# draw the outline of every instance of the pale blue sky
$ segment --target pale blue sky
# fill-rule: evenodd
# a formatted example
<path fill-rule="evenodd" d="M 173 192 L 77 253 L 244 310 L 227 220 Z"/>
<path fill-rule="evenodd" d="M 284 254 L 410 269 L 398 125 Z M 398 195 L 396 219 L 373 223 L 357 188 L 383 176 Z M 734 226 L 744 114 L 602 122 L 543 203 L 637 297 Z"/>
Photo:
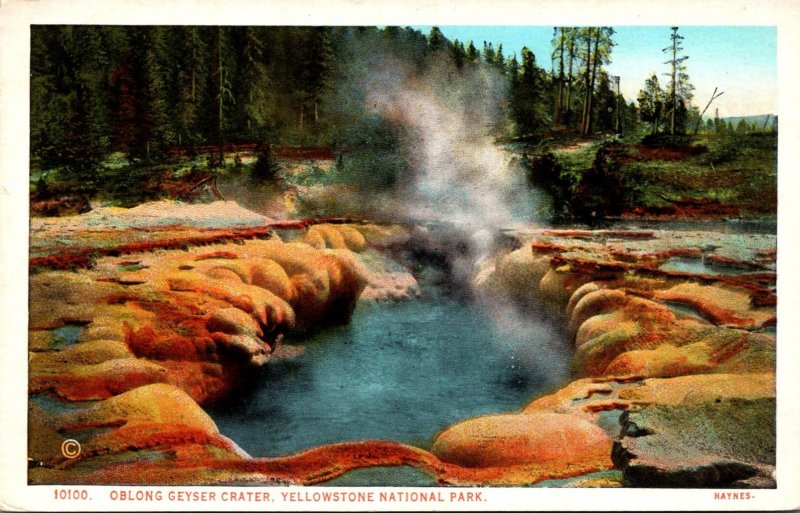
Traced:
<path fill-rule="evenodd" d="M 691 82 L 696 87 L 694 104 L 703 109 L 716 85 L 725 94 L 713 103 L 707 114 L 712 114 L 715 107 L 719 108 L 720 116 L 735 116 L 772 113 L 777 113 L 777 31 L 775 27 L 729 26 L 681 26 L 679 32 L 683 37 L 684 55 L 690 56 L 686 63 Z M 634 100 L 650 73 L 657 72 L 663 85 L 669 80 L 661 74 L 668 72 L 667 57 L 661 50 L 671 44 L 669 38 L 671 31 L 670 26 L 615 26 L 614 40 L 617 44 L 612 52 L 612 62 L 606 67 L 610 73 L 621 76 L 621 89 L 627 100 Z M 505 56 L 518 53 L 525 45 L 533 51 L 540 66 L 549 70 L 553 27 L 529 26 L 439 26 L 447 39 L 467 42 L 472 39 L 478 49 L 482 49 L 483 41 L 492 42 L 495 48 L 502 43 Z M 414 26 L 427 35 L 431 26 Z"/>

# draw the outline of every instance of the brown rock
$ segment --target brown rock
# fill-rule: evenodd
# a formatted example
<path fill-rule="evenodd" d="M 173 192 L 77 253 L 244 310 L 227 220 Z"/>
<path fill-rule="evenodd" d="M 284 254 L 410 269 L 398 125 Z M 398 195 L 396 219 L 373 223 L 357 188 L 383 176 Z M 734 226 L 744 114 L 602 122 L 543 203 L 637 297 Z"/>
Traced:
<path fill-rule="evenodd" d="M 50 330 L 38 330 L 36 331 L 29 331 L 28 344 L 28 349 L 31 351 L 47 351 L 52 341 L 52 336 Z"/>
<path fill-rule="evenodd" d="M 431 451 L 444 461 L 467 467 L 498 467 L 539 463 L 556 461 L 565 465 L 608 456 L 611 450 L 612 441 L 604 431 L 594 424 L 575 416 L 553 413 L 520 413 L 495 415 L 475 418 L 450 426 L 436 438 Z"/>
<path fill-rule="evenodd" d="M 30 375 L 29 388 L 34 393 L 53 389 L 59 396 L 72 401 L 98 400 L 107 398 L 146 384 L 165 382 L 169 379 L 166 369 L 153 362 L 136 358 L 126 358 L 109 360 L 93 365 L 71 365 L 47 372 L 41 370 Z"/>
<path fill-rule="evenodd" d="M 584 378 L 571 383 L 551 394 L 540 397 L 530 402 L 524 409 L 525 413 L 542 412 L 571 413 L 574 409 L 576 403 L 590 398 L 594 396 L 605 397 L 611 394 L 613 390 L 609 384 L 605 383 L 600 383 L 592 378 Z"/>
<path fill-rule="evenodd" d="M 273 260 L 264 258 L 252 260 L 250 266 L 251 283 L 256 286 L 266 289 L 288 302 L 292 302 L 294 294 L 289 277 L 284 269 L 278 263 Z"/>
<path fill-rule="evenodd" d="M 610 375 L 635 375 L 647 377 L 668 377 L 688 374 L 721 373 L 754 373 L 775 371 L 775 339 L 771 335 L 752 333 L 743 330 L 715 327 L 684 338 L 675 337 L 669 342 L 656 347 L 623 352 L 610 362 L 605 372 Z M 685 345 L 676 347 L 681 342 L 692 342 Z"/>
<path fill-rule="evenodd" d="M 593 277 L 584 273 L 574 272 L 568 264 L 555 269 L 550 269 L 542 278 L 539 285 L 539 290 L 542 299 L 546 306 L 551 310 L 558 313 L 563 313 L 567 305 L 572 294 L 583 285 L 588 282 L 593 281 Z"/>
<path fill-rule="evenodd" d="M 102 401 L 88 408 L 66 414 L 60 422 L 64 425 L 80 426 L 97 425 L 110 425 L 118 423 L 128 423 L 155 422 L 185 425 L 205 432 L 218 433 L 215 423 L 192 398 L 179 388 L 172 385 L 159 383 L 142 386 Z"/>
<path fill-rule="evenodd" d="M 754 328 L 760 326 L 774 315 L 774 308 L 753 307 L 751 303 L 751 291 L 746 289 L 734 287 L 721 283 L 716 283 L 712 285 L 702 285 L 695 283 L 682 283 L 668 289 L 656 292 L 654 298 L 662 300 L 683 303 L 696 309 L 717 325 L 729 325 L 747 328 Z"/>
<path fill-rule="evenodd" d="M 216 310 L 207 321 L 206 326 L 209 332 L 220 332 L 235 335 L 243 335 L 253 337 L 261 337 L 263 333 L 257 321 L 253 319 L 250 315 L 237 308 L 230 307 Z"/>
<path fill-rule="evenodd" d="M 244 282 L 240 274 L 229 268 L 220 266 L 216 266 L 208 270 L 205 274 L 209 277 L 217 280 L 233 282 L 234 283 L 240 282 Z"/>
<path fill-rule="evenodd" d="M 571 295 L 567 305 L 566 312 L 567 318 L 571 320 L 576 305 L 587 295 L 591 293 L 602 289 L 603 287 L 597 282 L 593 281 L 584 284 L 580 287 Z"/>
<path fill-rule="evenodd" d="M 602 289 L 593 282 L 586 284 L 576 291 L 570 299 L 570 303 L 575 296 L 582 295 L 581 299 L 576 302 L 571 312 L 568 309 L 569 321 L 569 332 L 574 335 L 577 334 L 583 323 L 588 319 L 596 315 L 608 313 L 620 308 L 628 303 L 631 299 L 622 291 L 614 289 Z"/>
<path fill-rule="evenodd" d="M 649 405 L 622 416 L 623 436 L 614 445 L 613 457 L 616 465 L 622 468 L 626 485 L 645 487 L 703 487 L 774 486 L 773 475 L 776 455 L 775 398 L 758 398 L 749 400 L 735 399 L 683 404 L 665 404 Z"/>
<path fill-rule="evenodd" d="M 652 349 L 633 350 L 622 353 L 611 362 L 606 369 L 606 374 L 619 376 L 632 375 L 647 377 L 663 377 L 678 376 L 688 374 L 700 374 L 712 371 L 714 366 L 710 361 L 709 355 L 712 348 L 702 342 L 679 347 L 668 344 L 664 344 Z"/>
<path fill-rule="evenodd" d="M 340 225 L 337 227 L 339 232 L 342 236 L 347 247 L 351 251 L 358 253 L 365 251 L 367 248 L 367 242 L 363 234 L 358 229 L 353 226 L 347 225 Z"/>
<path fill-rule="evenodd" d="M 626 388 L 619 392 L 619 398 L 639 404 L 692 404 L 716 402 L 735 398 L 742 399 L 754 399 L 776 397 L 776 384 L 775 375 L 770 373 L 762 374 L 716 374 L 690 375 L 664 379 L 645 379 L 639 386 Z"/>
<path fill-rule="evenodd" d="M 549 257 L 534 254 L 529 247 L 525 246 L 502 257 L 497 265 L 497 272 L 501 289 L 513 300 L 524 304 L 532 301 L 534 297 L 538 295 L 541 280 L 551 269 Z"/>
<path fill-rule="evenodd" d="M 84 364 L 97 364 L 107 360 L 123 358 L 133 358 L 133 355 L 124 342 L 112 340 L 92 340 L 87 342 L 82 342 L 59 351 L 49 351 L 36 354 L 31 362 L 31 367 L 48 367 L 59 363 Z"/>
<path fill-rule="evenodd" d="M 65 438 L 56 431 L 56 420 L 36 405 L 29 403 L 28 410 L 28 432 L 27 436 L 28 444 L 28 460 L 34 465 L 52 465 L 65 459 L 61 452 L 61 445 Z"/>
<path fill-rule="evenodd" d="M 34 274 L 30 277 L 29 286 L 31 300 L 30 304 L 29 323 L 31 327 L 39 327 L 52 328 L 62 325 L 65 320 L 73 322 L 90 322 L 97 313 L 98 307 L 104 297 L 121 290 L 118 285 L 110 283 L 99 283 L 86 274 L 61 271 L 52 271 Z"/>

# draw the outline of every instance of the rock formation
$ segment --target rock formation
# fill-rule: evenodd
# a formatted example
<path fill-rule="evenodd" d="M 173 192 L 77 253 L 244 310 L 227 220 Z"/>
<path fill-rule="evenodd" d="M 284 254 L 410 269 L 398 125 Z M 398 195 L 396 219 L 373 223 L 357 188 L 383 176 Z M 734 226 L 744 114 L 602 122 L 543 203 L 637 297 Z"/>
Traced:
<path fill-rule="evenodd" d="M 222 400 L 247 382 L 248 373 L 271 360 L 297 351 L 283 345 L 283 336 L 348 321 L 358 300 L 407 300 L 422 293 L 412 273 L 392 254 L 401 252 L 412 236 L 410 229 L 330 220 L 274 222 L 249 216 L 228 204 L 196 211 L 190 223 L 179 207 L 169 215 L 184 226 L 147 225 L 154 206 L 117 217 L 96 212 L 57 221 L 39 219 L 32 232 L 29 333 L 29 480 L 33 483 L 319 483 L 360 467 L 409 465 L 423 470 L 440 483 L 464 485 L 527 485 L 543 482 L 567 486 L 775 487 L 775 238 L 770 236 L 658 231 L 523 230 L 516 234 L 518 247 L 489 257 L 473 276 L 474 291 L 525 307 L 535 304 L 562 325 L 572 344 L 575 381 L 530 401 L 523 409 L 463 420 L 435 436 L 429 451 L 392 442 L 365 441 L 330 445 L 279 458 L 253 459 L 222 435 L 200 406 Z M 59 449 L 66 438 L 80 441 L 81 453 L 70 458 Z"/>

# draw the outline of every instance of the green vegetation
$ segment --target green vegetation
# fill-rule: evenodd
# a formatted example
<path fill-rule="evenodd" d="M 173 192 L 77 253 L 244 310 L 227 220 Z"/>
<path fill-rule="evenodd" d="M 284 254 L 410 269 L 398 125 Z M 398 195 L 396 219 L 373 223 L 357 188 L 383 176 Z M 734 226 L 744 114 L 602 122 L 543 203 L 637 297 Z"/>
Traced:
<path fill-rule="evenodd" d="M 556 126 L 580 128 L 582 132 L 614 129 L 606 107 L 618 101 L 601 66 L 610 59 L 612 28 L 561 29 L 565 49 L 561 64 L 569 73 L 555 79 L 537 65 L 536 57 L 527 47 L 507 54 L 485 41 L 481 52 L 472 42 L 448 41 L 436 27 L 428 36 L 409 28 L 341 27 L 35 26 L 31 29 L 31 176 L 34 187 L 40 176 L 86 196 L 133 190 L 151 178 L 146 171 L 184 163 L 176 157 L 197 152 L 212 156 L 202 164 L 212 168 L 224 166 L 225 145 L 247 143 L 266 145 L 324 145 L 352 155 L 342 173 L 373 187 L 391 187 L 407 166 L 407 156 L 397 154 L 397 140 L 403 136 L 402 128 L 371 111 L 362 84 L 378 62 L 416 72 L 451 67 L 457 76 L 481 65 L 507 84 L 509 121 L 498 126 L 497 136 L 534 138 Z M 556 90 L 561 98 L 555 120 L 552 106 Z M 264 160 L 264 178 L 274 176 L 274 169 Z M 381 173 L 363 171 L 379 161 Z M 570 114 L 581 108 L 580 120 Z"/>
<path fill-rule="evenodd" d="M 619 95 L 619 79 L 603 69 L 612 60 L 614 30 L 610 27 L 554 27 L 551 56 L 552 72 L 542 70 L 529 47 L 516 52 L 485 42 L 480 50 L 473 42 L 450 41 L 435 27 L 427 36 L 411 28 L 387 27 L 39 26 L 31 27 L 31 206 L 46 215 L 87 211 L 92 199 L 126 206 L 161 197 L 188 198 L 196 186 L 226 172 L 242 172 L 257 180 L 283 183 L 289 188 L 320 191 L 298 197 L 297 211 L 312 215 L 337 215 L 336 205 L 346 204 L 349 211 L 367 212 L 409 178 L 419 142 L 408 118 L 421 113 L 386 113 L 371 95 L 377 87 L 389 97 L 398 74 L 429 82 L 430 88 L 461 88 L 468 92 L 456 101 L 470 104 L 470 91 L 492 85 L 502 107 L 487 128 L 498 141 L 517 143 L 528 154 L 532 180 L 554 196 L 555 219 L 592 222 L 632 212 L 684 215 L 688 208 L 727 215 L 775 214 L 777 117 L 704 120 L 691 102 L 692 92 L 677 26 L 672 29 L 665 89 L 653 73 L 633 103 Z M 308 173 L 286 173 L 275 150 L 289 146 L 322 147 L 337 158 L 331 169 L 312 168 Z M 254 160 L 243 165 L 237 148 L 247 147 Z M 490 82 L 475 81 L 474 76 L 493 76 Z M 473 111 L 481 102 L 476 90 Z"/>
<path fill-rule="evenodd" d="M 596 142 L 577 149 L 545 151 L 531 160 L 531 180 L 548 188 L 555 200 L 557 219 L 577 218 L 594 225 L 605 218 L 622 215 L 663 215 L 690 218 L 707 216 L 716 217 L 749 217 L 774 216 L 777 206 L 777 134 L 773 132 L 753 132 L 741 134 L 704 134 L 688 144 L 690 138 L 676 136 L 650 140 L 650 144 L 624 144 Z"/>

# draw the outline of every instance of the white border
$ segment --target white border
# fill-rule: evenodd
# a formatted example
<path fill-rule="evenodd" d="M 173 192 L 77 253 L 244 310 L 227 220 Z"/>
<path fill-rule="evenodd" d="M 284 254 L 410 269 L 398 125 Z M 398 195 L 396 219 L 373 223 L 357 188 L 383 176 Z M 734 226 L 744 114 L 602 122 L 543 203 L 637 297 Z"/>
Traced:
<path fill-rule="evenodd" d="M 800 425 L 797 413 L 800 365 L 796 317 L 800 306 L 795 258 L 798 253 L 797 231 L 799 186 L 798 149 L 800 145 L 796 91 L 800 82 L 798 67 L 800 7 L 789 0 L 707 0 L 635 1 L 617 0 L 533 2 L 529 0 L 418 0 L 414 1 L 278 0 L 179 1 L 145 0 L 106 1 L 82 0 L 0 0 L 0 238 L 0 328 L 0 399 L 3 409 L 0 426 L 0 510 L 145 510 L 156 509 L 349 510 L 353 509 L 566 510 L 699 510 L 800 510 Z M 28 89 L 29 24 L 80 24 L 375 25 L 591 25 L 761 25 L 778 26 L 780 147 L 779 163 L 778 358 L 778 490 L 750 490 L 756 499 L 735 501 L 714 501 L 714 490 L 558 489 L 482 488 L 487 503 L 450 503 L 434 506 L 418 503 L 229 503 L 111 502 L 107 497 L 111 489 L 123 490 L 131 487 L 85 487 L 96 499 L 90 502 L 54 502 L 52 486 L 26 486 L 27 316 Z M 169 489 L 193 489 L 159 487 L 165 495 Z"/>

